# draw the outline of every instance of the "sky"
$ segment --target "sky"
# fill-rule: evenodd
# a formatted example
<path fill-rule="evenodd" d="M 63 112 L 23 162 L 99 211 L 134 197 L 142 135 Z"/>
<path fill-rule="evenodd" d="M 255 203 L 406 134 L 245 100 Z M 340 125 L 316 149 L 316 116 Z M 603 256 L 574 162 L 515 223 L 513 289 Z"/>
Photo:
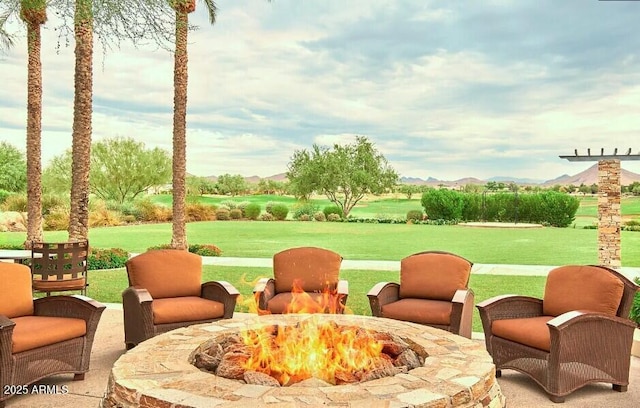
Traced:
<path fill-rule="evenodd" d="M 455 180 L 465 177 L 489 178 L 499 176 L 547 180 L 585 170 L 596 162 L 570 162 L 557 156 L 604 149 L 608 155 L 614 151 L 640 153 L 640 37 L 637 30 L 640 2 L 576 0 L 395 1 L 367 0 L 217 0 L 217 22 L 211 26 L 201 1 L 189 20 L 200 28 L 189 33 L 189 72 L 187 129 L 187 172 L 200 176 L 231 174 L 267 176 L 285 172 L 295 150 L 353 142 L 358 134 L 369 138 L 401 176 Z M 173 54 L 152 45 L 140 48 L 124 45 L 103 55 L 97 45 L 94 59 L 93 140 L 130 136 L 146 146 L 172 150 Z M 42 35 L 43 107 L 42 165 L 71 147 L 74 60 L 73 45 L 56 50 L 55 16 L 50 15 Z M 24 151 L 26 135 L 26 44 L 23 27 L 14 21 L 10 27 L 21 35 L 13 48 L 0 55 L 0 138 Z M 640 161 L 625 161 L 621 167 L 640 173 Z"/>

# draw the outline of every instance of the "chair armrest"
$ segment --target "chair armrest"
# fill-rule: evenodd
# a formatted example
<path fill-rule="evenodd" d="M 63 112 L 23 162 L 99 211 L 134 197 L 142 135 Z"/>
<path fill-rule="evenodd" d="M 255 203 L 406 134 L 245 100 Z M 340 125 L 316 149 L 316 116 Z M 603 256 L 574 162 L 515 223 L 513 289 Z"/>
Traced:
<path fill-rule="evenodd" d="M 0 330 L 3 330 L 1 331 L 12 329 L 15 325 L 15 323 L 10 319 L 4 315 L 0 315 Z"/>
<path fill-rule="evenodd" d="M 137 287 L 129 287 L 122 292 L 125 339 L 125 344 L 129 348 L 155 335 L 155 329 L 153 321 L 152 297 L 146 289 Z"/>
<path fill-rule="evenodd" d="M 234 312 L 239 291 L 231 284 L 225 281 L 211 281 L 201 284 L 201 297 L 203 298 L 220 302 L 224 304 L 224 318 L 231 318 Z"/>
<path fill-rule="evenodd" d="M 628 319 L 589 311 L 571 311 L 560 315 L 547 322 L 550 331 L 551 343 L 551 348 L 559 350 L 559 357 L 560 361 L 588 362 L 597 356 L 600 361 L 608 362 L 611 367 L 620 364 L 625 367 L 621 370 L 628 372 L 630 355 L 635 327 L 635 323 Z"/>
<path fill-rule="evenodd" d="M 387 304 L 399 300 L 399 291 L 400 285 L 393 282 L 380 282 L 373 287 L 368 293 L 367 295 L 369 299 L 372 315 L 378 317 L 382 317 L 381 307 Z"/>
<path fill-rule="evenodd" d="M 452 309 L 450 317 L 450 330 L 454 333 L 471 339 L 474 301 L 475 297 L 473 290 L 469 288 L 470 289 L 460 289 L 455 292 L 452 301 Z"/>
<path fill-rule="evenodd" d="M 513 295 L 500 295 L 486 300 L 477 304 L 476 306 L 479 312 L 482 323 L 487 351 L 492 355 L 492 333 L 491 329 L 493 320 L 534 317 L 542 315 L 542 300 L 532 297 Z"/>
<path fill-rule="evenodd" d="M 34 315 L 41 316 L 62 317 L 83 319 L 88 323 L 87 331 L 89 331 L 89 325 L 93 325 L 97 326 L 100 317 L 106 306 L 90 298 L 80 295 L 74 295 L 68 296 L 62 295 L 60 296 L 48 296 L 34 300 Z"/>
<path fill-rule="evenodd" d="M 267 305 L 268 301 L 275 296 L 275 279 L 271 278 L 261 278 L 257 283 L 253 289 L 254 297 L 255 301 L 257 302 L 258 314 L 260 314 L 260 311 L 268 311 Z"/>

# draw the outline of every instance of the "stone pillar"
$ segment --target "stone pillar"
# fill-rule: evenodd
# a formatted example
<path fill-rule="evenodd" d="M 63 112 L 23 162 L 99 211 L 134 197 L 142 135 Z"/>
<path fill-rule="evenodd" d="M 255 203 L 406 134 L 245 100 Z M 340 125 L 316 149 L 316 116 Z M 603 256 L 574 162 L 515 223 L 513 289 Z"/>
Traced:
<path fill-rule="evenodd" d="M 621 266 L 621 210 L 620 199 L 621 195 L 620 176 L 621 171 L 620 160 L 599 160 L 598 166 L 598 263 L 603 266 L 616 268 Z"/>

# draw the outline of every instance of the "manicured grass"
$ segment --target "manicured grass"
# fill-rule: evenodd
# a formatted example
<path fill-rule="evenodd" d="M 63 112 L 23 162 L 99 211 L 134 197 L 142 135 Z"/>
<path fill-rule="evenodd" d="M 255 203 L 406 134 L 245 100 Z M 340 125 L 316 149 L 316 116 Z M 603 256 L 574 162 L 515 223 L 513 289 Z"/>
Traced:
<path fill-rule="evenodd" d="M 316 246 L 331 249 L 339 253 L 346 259 L 398 260 L 410 254 L 425 250 L 443 250 L 456 253 L 476 263 L 542 265 L 585 264 L 597 263 L 597 231 L 577 228 L 539 228 L 531 229 L 475 228 L 460 226 L 411 225 L 403 224 L 369 224 L 318 222 L 213 221 L 189 223 L 187 227 L 189 243 L 210 243 L 221 247 L 224 256 L 259 258 L 271 258 L 274 253 L 287 248 L 299 246 Z M 132 252 L 143 252 L 150 246 L 169 243 L 171 238 L 171 224 L 165 223 L 90 229 L 89 238 L 92 246 L 99 248 L 119 247 Z M 640 232 L 622 231 L 622 266 L 640 266 Z M 0 238 L 7 238 L 5 243 L 20 244 L 24 239 L 24 233 L 1 233 Z M 54 241 L 67 239 L 67 233 L 63 231 L 45 232 L 45 239 Z"/>
<path fill-rule="evenodd" d="M 497 295 L 510 293 L 538 297 L 542 296 L 546 278 L 541 276 L 471 275 L 470 286 L 474 291 L 476 303 Z M 235 310 L 246 313 L 252 300 L 252 290 L 256 281 L 262 277 L 272 277 L 274 272 L 269 268 L 227 267 L 215 266 L 203 266 L 203 281 L 214 280 L 226 280 L 235 286 L 242 295 Z M 371 315 L 368 299 L 366 295 L 375 284 L 382 281 L 393 281 L 398 282 L 399 273 L 388 271 L 343 270 L 340 274 L 341 278 L 349 282 L 349 294 L 347 305 L 351 313 L 361 315 Z M 126 272 L 123 268 L 114 270 L 90 271 L 88 296 L 100 301 L 108 303 L 121 303 L 121 292 L 128 286 Z M 476 309 L 473 323 L 474 331 L 482 331 L 481 323 Z"/>

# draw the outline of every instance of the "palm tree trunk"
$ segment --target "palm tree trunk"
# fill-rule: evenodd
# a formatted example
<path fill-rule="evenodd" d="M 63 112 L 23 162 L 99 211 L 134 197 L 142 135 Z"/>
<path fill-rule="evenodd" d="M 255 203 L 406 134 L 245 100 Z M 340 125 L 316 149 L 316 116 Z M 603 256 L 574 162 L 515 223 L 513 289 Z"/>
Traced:
<path fill-rule="evenodd" d="M 69 230 L 69 240 L 80 240 L 87 239 L 88 233 L 89 205 L 89 182 L 90 156 L 92 129 L 92 82 L 93 30 L 92 0 L 76 0 L 74 28 L 75 32 L 75 71 L 74 82 L 75 88 L 72 145 L 72 179 L 70 199 L 71 203 Z"/>
<path fill-rule="evenodd" d="M 46 6 L 42 3 L 42 8 L 34 12 L 22 11 L 23 18 L 35 17 L 27 20 L 28 55 L 27 118 L 26 152 L 27 156 L 27 200 L 28 204 L 27 213 L 27 235 L 24 247 L 31 249 L 31 241 L 42 241 L 43 237 L 42 218 L 41 158 L 42 86 L 41 43 L 41 26 L 46 20 Z"/>
<path fill-rule="evenodd" d="M 176 10 L 176 47 L 174 57 L 174 109 L 173 132 L 173 201 L 172 234 L 171 246 L 176 249 L 187 249 L 185 210 L 186 184 L 186 118 L 188 71 L 187 39 L 188 27 L 188 15 L 186 11 Z"/>

